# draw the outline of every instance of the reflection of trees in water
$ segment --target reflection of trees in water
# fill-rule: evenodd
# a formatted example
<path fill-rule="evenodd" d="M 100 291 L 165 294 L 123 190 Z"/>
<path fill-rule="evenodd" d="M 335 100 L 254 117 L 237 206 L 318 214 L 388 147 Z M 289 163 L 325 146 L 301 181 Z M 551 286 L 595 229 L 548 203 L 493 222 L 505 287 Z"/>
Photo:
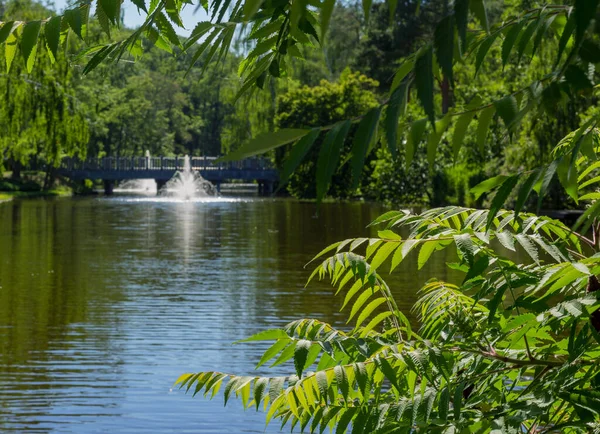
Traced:
<path fill-rule="evenodd" d="M 367 203 L 323 204 L 317 218 L 315 205 L 284 200 L 254 200 L 246 202 L 179 203 L 86 199 L 48 201 L 18 201 L 0 206 L 0 287 L 0 396 L 10 396 L 0 404 L 0 418 L 27 424 L 35 420 L 53 420 L 65 408 L 80 412 L 111 413 L 126 412 L 130 390 L 148 390 L 151 384 L 170 384 L 181 371 L 217 368 L 250 373 L 253 367 L 248 361 L 257 361 L 268 343 L 239 346 L 233 352 L 229 343 L 263 329 L 278 326 L 300 317 L 313 317 L 342 326 L 341 303 L 328 282 L 315 282 L 303 289 L 313 266 L 303 267 L 324 246 L 351 236 L 374 234 L 376 229 L 365 228 L 382 210 Z M 444 253 L 416 274 L 416 251 L 389 281 L 402 304 L 411 305 L 418 288 L 428 274 L 447 279 L 445 262 L 455 260 Z M 164 367 L 173 369 L 165 382 Z M 147 392 L 161 406 L 160 397 Z M 146 401 L 140 411 L 148 411 Z M 351 214 L 353 219 L 341 218 Z"/>
<path fill-rule="evenodd" d="M 76 213 L 69 202 L 58 201 L 15 201 L 0 207 L 0 248 L 3 253 L 0 263 L 0 379 L 3 408 L 0 412 L 0 421 L 13 424 L 19 429 L 26 429 L 45 416 L 69 408 L 70 394 L 95 395 L 94 390 L 83 386 L 99 382 L 115 383 L 120 371 L 117 355 L 121 349 L 115 347 L 110 337 L 118 326 L 118 319 L 108 314 L 119 295 L 93 291 L 88 280 L 93 277 L 95 289 L 104 286 L 92 268 L 110 254 L 109 246 L 94 242 L 93 211 L 88 207 L 79 206 Z M 123 391 L 105 384 L 108 393 L 96 405 L 110 405 L 120 401 Z M 93 412 L 102 413 L 98 408 Z"/>

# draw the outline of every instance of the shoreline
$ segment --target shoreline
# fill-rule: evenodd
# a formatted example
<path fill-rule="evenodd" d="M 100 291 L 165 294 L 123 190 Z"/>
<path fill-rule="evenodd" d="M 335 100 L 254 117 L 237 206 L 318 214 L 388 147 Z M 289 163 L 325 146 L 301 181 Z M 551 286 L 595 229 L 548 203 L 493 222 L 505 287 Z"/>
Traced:
<path fill-rule="evenodd" d="M 49 190 L 47 191 L 0 191 L 0 203 L 8 202 L 16 198 L 29 198 L 52 197 L 69 197 L 73 196 L 73 192 L 69 190 Z"/>

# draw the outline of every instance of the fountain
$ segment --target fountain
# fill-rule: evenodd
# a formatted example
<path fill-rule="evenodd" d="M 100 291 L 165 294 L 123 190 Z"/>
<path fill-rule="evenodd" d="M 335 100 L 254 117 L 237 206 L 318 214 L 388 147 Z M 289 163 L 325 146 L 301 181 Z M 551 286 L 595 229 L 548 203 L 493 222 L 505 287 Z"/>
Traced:
<path fill-rule="evenodd" d="M 184 200 L 190 200 L 195 198 L 216 196 L 216 189 L 210 182 L 206 180 L 198 173 L 192 170 L 189 156 L 184 156 L 184 166 L 182 171 L 177 171 L 174 175 L 159 192 L 158 194 L 177 198 Z"/>
<path fill-rule="evenodd" d="M 152 179 L 133 179 L 120 183 L 119 186 L 114 189 L 114 192 L 119 193 L 129 193 L 140 194 L 155 195 L 157 192 L 157 187 L 156 182 Z"/>

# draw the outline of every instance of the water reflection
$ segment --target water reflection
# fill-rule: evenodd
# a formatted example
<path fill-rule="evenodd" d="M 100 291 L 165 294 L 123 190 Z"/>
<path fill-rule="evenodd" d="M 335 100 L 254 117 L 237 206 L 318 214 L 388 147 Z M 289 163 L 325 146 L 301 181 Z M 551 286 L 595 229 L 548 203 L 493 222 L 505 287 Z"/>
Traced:
<path fill-rule="evenodd" d="M 342 326 L 346 315 L 339 312 L 340 300 L 334 298 L 332 288 L 323 281 L 303 287 L 311 270 L 302 267 L 325 245 L 347 237 L 372 234 L 366 227 L 383 209 L 360 203 L 323 205 L 317 217 L 315 205 L 280 200 L 214 198 L 187 202 L 164 198 L 117 198 L 107 199 L 96 198 L 17 201 L 0 205 L 0 354 L 0 431 L 115 432 L 264 432 L 264 416 L 253 411 L 245 412 L 234 406 L 224 409 L 220 400 L 210 402 L 170 390 L 174 380 L 182 371 L 218 369 L 250 374 L 266 344 L 230 346 L 232 342 L 264 328 L 273 327 L 301 317 L 314 317 Z M 453 279 L 444 264 L 455 259 L 443 251 L 418 274 L 412 257 L 390 280 L 401 306 L 407 309 L 414 303 L 416 290 L 430 276 Z M 290 372 L 290 367 L 279 367 L 277 372 Z M 266 432 L 278 432 L 274 424 Z"/>

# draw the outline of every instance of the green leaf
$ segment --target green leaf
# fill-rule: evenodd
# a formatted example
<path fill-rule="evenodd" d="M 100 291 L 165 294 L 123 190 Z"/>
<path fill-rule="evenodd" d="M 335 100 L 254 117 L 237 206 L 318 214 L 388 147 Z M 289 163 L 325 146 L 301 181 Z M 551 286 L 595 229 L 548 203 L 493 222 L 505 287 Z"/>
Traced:
<path fill-rule="evenodd" d="M 600 400 L 598 396 L 593 394 L 594 390 L 584 390 L 567 393 L 568 392 L 560 392 L 558 395 L 560 398 L 572 404 L 577 408 L 585 409 L 592 414 L 591 418 L 595 417 L 592 415 L 599 415 L 600 404 Z"/>
<path fill-rule="evenodd" d="M 393 253 L 396 248 L 400 247 L 400 242 L 385 242 L 381 248 L 377 252 L 373 258 L 371 262 L 371 270 L 375 270 L 386 261 L 387 258 Z"/>
<path fill-rule="evenodd" d="M 313 130 L 301 129 L 281 129 L 272 133 L 264 133 L 259 135 L 236 150 L 216 161 L 232 161 L 239 160 L 267 152 L 300 139 L 312 131 Z"/>
<path fill-rule="evenodd" d="M 439 22 L 435 29 L 434 36 L 434 44 L 439 65 L 445 77 L 452 83 L 454 82 L 453 71 L 454 45 L 454 15 L 448 15 Z"/>
<path fill-rule="evenodd" d="M 474 195 L 474 199 L 477 200 L 483 193 L 488 193 L 500 185 L 503 184 L 508 177 L 504 175 L 500 175 L 495 177 L 490 178 L 482 182 L 471 188 L 470 192 Z"/>
<path fill-rule="evenodd" d="M 325 41 L 325 37 L 334 8 L 335 4 L 335 0 L 324 0 L 321 7 L 320 17 L 320 21 L 321 41 Z"/>
<path fill-rule="evenodd" d="M 410 133 L 407 140 L 405 157 L 407 166 L 411 164 L 414 154 L 416 148 L 421 141 L 427 124 L 427 119 L 420 119 L 412 123 Z"/>
<path fill-rule="evenodd" d="M 254 386 L 254 399 L 257 411 L 259 410 L 260 403 L 262 400 L 266 387 L 269 383 L 269 379 L 267 378 L 260 378 L 255 381 Z"/>
<path fill-rule="evenodd" d="M 515 220 L 522 209 L 530 194 L 533 190 L 534 185 L 537 183 L 541 175 L 541 170 L 539 169 L 530 174 L 525 181 L 521 186 L 519 190 L 518 197 L 515 206 Z"/>
<path fill-rule="evenodd" d="M 35 60 L 37 49 L 38 38 L 41 26 L 41 21 L 31 21 L 24 26 L 21 38 L 21 52 L 27 67 L 28 73 L 31 73 Z"/>
<path fill-rule="evenodd" d="M 178 27 L 183 28 L 185 27 L 181 19 L 179 11 L 179 5 L 181 4 L 179 0 L 165 0 L 165 9 L 168 15 L 172 22 L 176 24 Z M 109 1 L 115 1 L 111 0 Z M 216 12 L 216 7 L 215 10 Z"/>
<path fill-rule="evenodd" d="M 436 154 L 437 156 L 437 148 L 440 141 L 449 124 L 450 116 L 446 115 L 445 117 L 435 123 L 435 130 L 430 132 L 427 142 L 427 148 L 428 162 L 431 170 L 433 170 Z"/>
<path fill-rule="evenodd" d="M 518 57 L 519 61 L 520 61 L 527 47 L 531 42 L 534 34 L 538 28 L 541 22 L 542 16 L 529 24 L 522 33 L 519 40 L 518 49 Z"/>
<path fill-rule="evenodd" d="M 447 385 L 442 391 L 440 395 L 439 404 L 439 416 L 442 421 L 447 421 L 448 415 L 450 396 L 449 389 Z"/>
<path fill-rule="evenodd" d="M 291 29 L 298 29 L 300 21 L 304 14 L 307 6 L 307 0 L 292 0 L 291 5 L 290 12 L 288 16 Z"/>
<path fill-rule="evenodd" d="M 298 377 L 300 378 L 302 377 L 302 373 L 305 367 L 308 354 L 311 346 L 311 342 L 307 340 L 301 339 L 296 345 L 294 353 L 294 364 Z"/>
<path fill-rule="evenodd" d="M 349 323 L 356 314 L 359 311 L 369 298 L 380 290 L 376 287 L 367 287 L 356 299 L 353 304 L 350 314 L 347 321 Z M 348 298 L 347 295 L 345 302 Z"/>
<path fill-rule="evenodd" d="M 139 9 L 142 10 L 146 13 L 148 13 L 144 0 L 131 0 L 134 5 Z"/>
<path fill-rule="evenodd" d="M 390 23 L 392 22 L 395 16 L 397 5 L 398 0 L 387 0 L 389 12 L 389 15 Z"/>
<path fill-rule="evenodd" d="M 149 40 L 158 48 L 171 54 L 174 53 L 170 43 L 161 35 L 159 33 L 155 28 L 149 27 L 146 31 Z"/>
<path fill-rule="evenodd" d="M 575 65 L 569 65 L 566 70 L 564 75 L 566 80 L 573 89 L 577 91 L 592 89 L 594 85 L 593 84 L 588 76 L 579 66 Z"/>
<path fill-rule="evenodd" d="M 417 90 L 417 95 L 426 114 L 433 125 L 435 121 L 434 98 L 433 88 L 434 84 L 433 67 L 433 51 L 431 46 L 428 46 L 420 55 L 417 59 L 415 65 L 415 82 Z"/>
<path fill-rule="evenodd" d="M 498 240 L 503 246 L 509 250 L 514 251 L 515 251 L 515 241 L 513 236 L 510 232 L 506 232 L 502 231 L 504 232 L 498 232 L 496 235 Z"/>
<path fill-rule="evenodd" d="M 187 50 L 193 45 L 203 36 L 214 27 L 213 23 L 206 21 L 201 22 L 197 23 L 194 29 L 188 38 L 183 45 L 183 49 Z M 247 38 L 251 39 L 254 35 L 254 32 Z M 268 34 L 262 36 L 269 36 Z"/>
<path fill-rule="evenodd" d="M 83 39 L 82 30 L 82 26 L 83 22 L 81 14 L 80 9 L 69 9 L 64 12 L 63 17 L 63 21 L 65 21 L 73 31 L 79 38 Z"/>
<path fill-rule="evenodd" d="M 284 377 L 275 377 L 270 380 L 269 389 L 269 397 L 271 402 L 274 403 L 277 398 L 281 397 L 284 389 L 285 379 Z"/>
<path fill-rule="evenodd" d="M 101 15 L 104 15 L 112 24 L 117 25 L 120 20 L 120 11 L 121 1 L 117 0 L 97 0 L 97 9 L 96 13 L 99 18 L 101 17 L 98 14 L 98 10 L 102 11 Z M 104 29 L 107 34 L 109 33 L 108 29 Z"/>
<path fill-rule="evenodd" d="M 490 106 L 482 111 L 479 116 L 478 125 L 476 133 L 478 148 L 483 152 L 486 142 L 487 137 L 491 122 L 495 114 L 496 110 L 495 106 Z"/>
<path fill-rule="evenodd" d="M 265 330 L 246 338 L 237 341 L 234 343 L 241 343 L 259 341 L 263 341 L 276 340 L 282 338 L 287 338 L 289 337 L 285 331 L 280 329 L 268 329 L 270 330 Z"/>
<path fill-rule="evenodd" d="M 281 186 L 285 185 L 291 175 L 305 157 L 319 135 L 321 131 L 319 128 L 315 128 L 295 143 L 286 159 L 285 160 L 282 168 L 279 182 Z"/>
<path fill-rule="evenodd" d="M 475 75 L 476 77 L 486 56 L 492 46 L 499 35 L 499 33 L 494 33 L 486 38 L 480 45 L 477 53 L 476 60 L 476 70 Z"/>
<path fill-rule="evenodd" d="M 369 111 L 364 117 L 363 117 L 354 136 L 354 141 L 352 151 L 352 173 L 353 181 L 352 188 L 357 188 L 364 168 L 364 162 L 369 149 L 370 149 L 372 144 L 377 138 L 377 133 L 376 133 L 381 112 L 381 105 Z"/>
<path fill-rule="evenodd" d="M 277 355 L 281 351 L 289 344 L 289 339 L 280 339 L 273 344 L 263 355 L 258 363 L 256 367 L 257 369 L 271 359 Z"/>
<path fill-rule="evenodd" d="M 554 16 L 549 16 L 542 17 L 541 21 L 540 26 L 538 26 L 537 32 L 535 36 L 532 50 L 531 54 L 532 58 L 536 53 L 549 28 L 552 24 L 556 18 L 555 14 Z"/>
<path fill-rule="evenodd" d="M 119 46 L 115 44 L 111 44 L 105 46 L 101 49 L 91 58 L 82 71 L 83 75 L 85 75 L 95 68 L 97 66 L 111 53 Z"/>
<path fill-rule="evenodd" d="M 293 357 L 296 343 L 293 340 L 281 353 L 277 359 L 271 365 L 271 367 L 277 366 L 283 363 L 284 363 Z"/>
<path fill-rule="evenodd" d="M 338 365 L 334 367 L 334 372 L 338 388 L 342 394 L 344 400 L 347 400 L 349 391 L 349 383 L 348 379 L 347 374 L 343 366 Z"/>
<path fill-rule="evenodd" d="M 317 385 L 321 400 L 326 401 L 327 399 L 327 394 L 329 387 L 329 383 L 327 375 L 324 371 L 317 371 L 316 375 L 316 379 Z"/>
<path fill-rule="evenodd" d="M 348 119 L 347 121 L 336 124 L 326 136 L 323 143 L 318 157 L 316 179 L 317 183 L 316 187 L 317 191 L 317 201 L 320 202 L 328 191 L 331 180 L 337 168 L 342 147 L 351 125 L 351 123 Z"/>
<path fill-rule="evenodd" d="M 471 111 L 473 112 L 468 112 L 461 115 L 456 123 L 453 136 L 452 143 L 454 160 L 457 161 L 460 149 L 464 141 L 465 136 L 469 126 L 471 123 L 476 113 L 475 111 Z"/>
<path fill-rule="evenodd" d="M 414 63 L 412 59 L 409 59 L 404 61 L 395 74 L 392 84 L 390 93 L 393 93 L 400 85 L 404 79 L 412 70 L 414 66 Z"/>
<path fill-rule="evenodd" d="M 368 22 L 370 14 L 370 12 L 372 4 L 372 0 L 362 0 L 362 4 L 364 17 L 365 21 Z"/>
<path fill-rule="evenodd" d="M 453 405 L 454 415 L 454 419 L 459 422 L 462 408 L 463 392 L 465 387 L 465 383 L 461 381 L 457 386 L 454 393 Z"/>
<path fill-rule="evenodd" d="M 575 0 L 574 7 L 575 25 L 575 29 L 576 41 L 581 41 L 587 30 L 590 23 L 593 18 L 595 18 L 599 0 Z"/>
<path fill-rule="evenodd" d="M 393 312 L 389 311 L 386 311 L 379 314 L 372 319 L 361 331 L 360 337 L 363 338 L 367 336 L 369 332 L 387 318 L 393 315 Z"/>
<path fill-rule="evenodd" d="M 538 183 L 534 188 L 538 193 L 538 197 L 537 212 L 541 209 L 542 202 L 550 183 L 556 172 L 558 165 L 558 160 L 554 160 L 547 168 L 544 172 L 544 174 L 541 179 Z"/>
<path fill-rule="evenodd" d="M 502 58 L 503 68 L 507 63 L 510 55 L 524 24 L 524 21 L 513 24 L 509 30 L 503 42 L 502 47 Z"/>
<path fill-rule="evenodd" d="M 395 159 L 398 153 L 397 151 L 398 147 L 397 145 L 398 139 L 397 135 L 398 129 L 398 123 L 400 116 L 404 114 L 407 102 L 407 84 L 403 84 L 393 92 L 387 107 L 385 121 L 385 126 L 386 138 L 390 152 Z"/>
<path fill-rule="evenodd" d="M 471 11 L 480 22 L 482 26 L 485 30 L 489 32 L 489 24 L 486 10 L 484 0 L 470 0 L 469 5 Z"/>
<path fill-rule="evenodd" d="M 463 258 L 467 261 L 470 266 L 472 266 L 474 258 L 477 252 L 477 247 L 471 238 L 471 234 L 466 233 L 453 236 L 457 249 L 461 254 Z"/>
<path fill-rule="evenodd" d="M 7 73 L 9 72 L 17 50 L 18 39 L 16 35 L 16 30 L 15 32 L 10 33 L 6 40 L 5 45 L 5 59 L 6 63 Z"/>
<path fill-rule="evenodd" d="M 386 302 L 386 299 L 382 296 L 371 301 L 361 312 L 356 322 L 355 329 L 356 331 L 360 327 L 365 320 L 372 314 L 372 312 L 382 304 Z"/>
<path fill-rule="evenodd" d="M 475 261 L 474 261 L 473 265 L 469 267 L 469 270 L 467 274 L 464 279 L 464 282 L 467 282 L 472 279 L 481 276 L 486 269 L 488 268 L 489 264 L 489 256 L 482 256 Z"/>
<path fill-rule="evenodd" d="M 309 35 L 314 37 L 318 43 L 319 42 L 320 42 L 318 34 L 312 23 L 304 16 L 300 19 L 299 25 L 299 29 L 306 35 Z M 295 37 L 296 35 L 297 37 L 298 33 L 293 33 Z M 309 45 L 313 44 L 309 42 Z"/>
<path fill-rule="evenodd" d="M 398 381 L 396 373 L 393 368 L 387 360 L 383 358 L 379 358 L 375 360 L 378 366 L 378 367 L 391 384 L 400 392 L 402 389 Z"/>
<path fill-rule="evenodd" d="M 10 34 L 15 30 L 15 25 L 14 21 L 9 21 L 4 23 L 0 29 L 0 44 L 4 43 L 7 39 Z"/>
<path fill-rule="evenodd" d="M 499 115 L 503 120 L 506 128 L 509 129 L 512 125 L 518 114 L 518 105 L 517 101 L 515 97 L 511 95 L 494 102 L 494 105 Z"/>
<path fill-rule="evenodd" d="M 578 199 L 578 191 L 577 172 L 574 161 L 572 162 L 565 154 L 560 160 L 557 169 L 559 180 L 568 195 L 577 203 Z M 577 159 L 578 148 L 573 153 L 573 160 Z"/>
<path fill-rule="evenodd" d="M 506 179 L 497 192 L 491 204 L 488 216 L 486 228 L 489 229 L 491 226 L 496 215 L 503 205 L 505 204 L 506 200 L 519 180 L 519 175 L 514 175 Z"/>
<path fill-rule="evenodd" d="M 245 20 L 249 20 L 256 14 L 263 2 L 263 0 L 246 0 L 244 4 L 244 16 Z"/>
<path fill-rule="evenodd" d="M 454 13 L 458 35 L 460 39 L 461 47 L 461 51 L 465 53 L 467 46 L 467 30 L 468 20 L 469 0 L 455 0 L 454 5 Z"/>
<path fill-rule="evenodd" d="M 537 322 L 535 314 L 531 313 L 520 315 L 512 318 L 506 325 L 502 330 L 502 333 L 513 332 L 518 328 L 528 322 Z"/>
<path fill-rule="evenodd" d="M 533 260 L 537 263 L 539 262 L 539 257 L 537 249 L 530 239 L 526 235 L 520 234 L 516 234 L 515 238 Z"/>
<path fill-rule="evenodd" d="M 46 46 L 50 56 L 52 62 L 56 61 L 58 57 L 58 49 L 60 41 L 61 17 L 57 16 L 51 18 L 44 26 L 44 34 L 46 42 Z"/>
<path fill-rule="evenodd" d="M 573 230 L 577 231 L 581 229 L 581 233 L 586 233 L 590 227 L 592 223 L 594 218 L 596 218 L 600 213 L 600 201 L 596 201 L 588 208 L 586 210 L 578 219 L 574 225 Z"/>
<path fill-rule="evenodd" d="M 555 66 L 559 64 L 563 53 L 575 29 L 576 22 L 575 19 L 575 14 L 571 14 L 564 28 L 560 38 L 559 43 L 558 51 Z"/>
<path fill-rule="evenodd" d="M 418 256 L 418 269 L 420 270 L 426 263 L 429 259 L 432 254 L 440 244 L 440 241 L 427 241 L 422 246 Z"/>
<path fill-rule="evenodd" d="M 155 22 L 158 29 L 161 35 L 162 35 L 174 45 L 182 48 L 182 44 L 171 23 L 165 15 L 161 12 L 155 16 Z"/>

